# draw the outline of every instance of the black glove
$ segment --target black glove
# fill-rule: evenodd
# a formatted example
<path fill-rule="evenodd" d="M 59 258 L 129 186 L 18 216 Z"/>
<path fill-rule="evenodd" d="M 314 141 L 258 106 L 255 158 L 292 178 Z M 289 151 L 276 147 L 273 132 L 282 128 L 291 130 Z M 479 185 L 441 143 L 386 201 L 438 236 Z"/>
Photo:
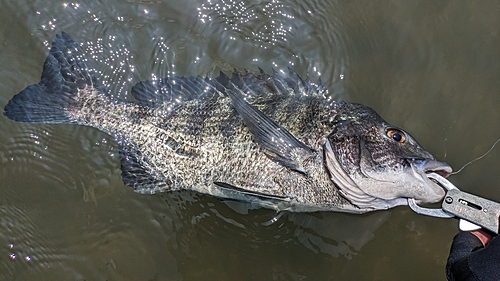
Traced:
<path fill-rule="evenodd" d="M 461 232 L 455 236 L 451 248 L 446 267 L 446 275 L 449 281 L 472 280 L 479 280 L 483 281 L 488 280 L 500 280 L 500 239 L 496 235 L 484 248 L 481 241 L 473 234 L 469 232 Z"/>

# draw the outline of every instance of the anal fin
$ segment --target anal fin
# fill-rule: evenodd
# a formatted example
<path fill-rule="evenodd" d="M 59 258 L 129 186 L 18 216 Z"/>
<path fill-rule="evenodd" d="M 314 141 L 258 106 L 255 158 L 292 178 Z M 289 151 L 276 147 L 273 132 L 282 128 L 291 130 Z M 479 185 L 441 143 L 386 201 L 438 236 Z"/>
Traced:
<path fill-rule="evenodd" d="M 131 150 L 120 147 L 119 154 L 120 154 L 121 174 L 124 184 L 128 186 L 133 187 L 135 192 L 143 194 L 152 194 L 166 191 L 171 189 L 172 182 L 168 179 L 162 180 L 158 179 L 158 177 L 153 176 L 151 172 L 140 164 L 136 156 L 136 153 L 130 153 Z"/>

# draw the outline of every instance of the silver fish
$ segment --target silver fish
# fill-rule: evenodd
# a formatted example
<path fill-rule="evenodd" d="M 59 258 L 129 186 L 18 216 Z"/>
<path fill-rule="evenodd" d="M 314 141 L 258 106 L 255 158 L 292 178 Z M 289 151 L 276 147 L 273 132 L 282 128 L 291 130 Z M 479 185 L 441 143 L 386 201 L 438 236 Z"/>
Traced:
<path fill-rule="evenodd" d="M 112 95 L 96 79 L 93 69 L 88 66 L 82 50 L 65 32 L 56 36 L 44 65 L 40 83 L 29 86 L 13 97 L 5 107 L 3 114 L 14 121 L 38 123 L 70 123 L 94 127 L 114 137 L 119 146 L 123 182 L 139 193 L 148 194 L 183 189 L 193 190 L 223 198 L 252 202 L 268 208 L 293 211 L 334 211 L 360 213 L 406 205 L 409 197 L 420 203 L 438 202 L 444 197 L 444 190 L 427 178 L 426 173 L 434 172 L 447 177 L 451 172 L 451 166 L 437 160 L 426 151 L 405 131 L 386 122 L 372 108 L 359 104 L 332 100 L 320 81 L 313 83 L 308 78 L 304 80 L 291 70 L 286 75 L 275 73 L 268 75 L 261 70 L 258 75 L 236 71 L 229 77 L 222 73 L 217 77 L 173 77 L 152 81 L 141 81 L 132 88 L 132 94 L 138 102 L 123 101 Z"/>

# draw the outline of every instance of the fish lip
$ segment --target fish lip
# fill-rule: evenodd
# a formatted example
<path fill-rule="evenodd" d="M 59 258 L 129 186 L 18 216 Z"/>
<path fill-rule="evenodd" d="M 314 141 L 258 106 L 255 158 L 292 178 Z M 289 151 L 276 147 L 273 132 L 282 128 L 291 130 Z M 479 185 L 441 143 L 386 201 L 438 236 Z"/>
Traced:
<path fill-rule="evenodd" d="M 443 187 L 427 176 L 428 174 L 435 173 L 445 178 L 452 174 L 452 170 L 451 166 L 444 162 L 438 161 L 434 159 L 413 159 L 410 162 L 412 166 L 418 170 L 420 170 L 424 177 L 426 179 L 434 186 L 433 191 L 434 189 L 435 198 L 430 200 L 420 199 L 415 199 L 417 203 L 434 203 L 439 202 L 443 199 L 446 194 L 446 190 Z"/>
<path fill-rule="evenodd" d="M 432 161 L 427 161 L 424 163 L 423 170 L 425 174 L 435 173 L 440 175 L 441 176 L 446 178 L 447 177 L 452 174 L 452 168 L 447 163 L 438 161 L 436 160 L 430 160 Z"/>
<path fill-rule="evenodd" d="M 434 173 L 438 174 L 443 177 L 448 177 L 452 172 L 452 167 L 445 162 L 438 161 L 434 159 L 409 158 L 405 159 L 408 161 L 410 165 L 420 170 L 426 174 Z"/>

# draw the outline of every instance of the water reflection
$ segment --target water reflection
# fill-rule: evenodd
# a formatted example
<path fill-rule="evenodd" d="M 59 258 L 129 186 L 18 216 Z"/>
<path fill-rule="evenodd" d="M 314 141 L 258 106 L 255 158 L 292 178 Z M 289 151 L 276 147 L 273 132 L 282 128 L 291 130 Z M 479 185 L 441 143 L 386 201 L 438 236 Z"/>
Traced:
<path fill-rule="evenodd" d="M 293 238 L 289 237 L 284 237 L 283 242 L 290 239 L 296 240 L 308 249 L 315 253 L 324 253 L 336 257 L 343 256 L 348 259 L 352 259 L 362 247 L 374 237 L 374 231 L 385 221 L 390 217 L 390 212 L 379 212 L 362 215 L 356 215 L 330 212 L 314 213 L 299 213 L 281 212 L 277 214 L 270 211 L 271 213 L 259 219 L 253 221 L 263 226 L 278 229 L 285 227 L 289 228 L 288 233 L 293 234 Z M 251 210 L 259 208 L 248 204 L 223 200 L 231 209 L 241 214 L 248 215 Z M 224 220 L 244 229 L 244 225 L 229 218 L 223 218 Z M 262 218 L 267 221 L 261 222 Z"/>
<path fill-rule="evenodd" d="M 312 214 L 290 214 L 289 218 L 296 226 L 296 231 L 297 239 L 305 246 L 314 252 L 321 252 L 335 257 L 342 256 L 351 260 L 364 245 L 373 239 L 375 230 L 385 221 L 390 217 L 390 212 L 378 212 L 376 213 L 357 216 L 344 214 L 324 213 L 320 216 Z"/>

